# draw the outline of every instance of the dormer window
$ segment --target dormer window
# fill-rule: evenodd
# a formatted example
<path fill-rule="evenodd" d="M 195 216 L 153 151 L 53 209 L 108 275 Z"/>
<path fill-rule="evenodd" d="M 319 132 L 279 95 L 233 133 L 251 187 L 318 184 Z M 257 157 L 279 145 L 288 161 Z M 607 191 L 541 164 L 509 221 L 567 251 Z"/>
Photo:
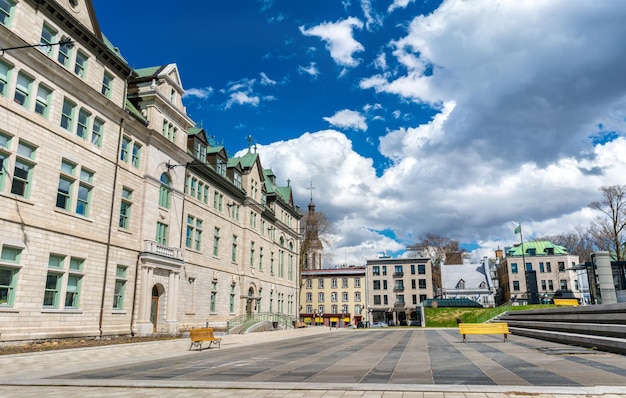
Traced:
<path fill-rule="evenodd" d="M 456 285 L 456 289 L 462 290 L 465 289 L 465 282 L 462 278 L 461 281 L 460 279 Z"/>
<path fill-rule="evenodd" d="M 532 256 L 536 255 L 536 248 L 529 248 L 527 251 L 528 254 Z"/>
<path fill-rule="evenodd" d="M 546 250 L 545 250 L 548 255 L 554 255 L 554 248 L 550 247 L 551 248 L 546 248 Z"/>
<path fill-rule="evenodd" d="M 242 188 L 242 175 L 238 172 L 235 171 L 234 174 L 233 181 L 236 187 L 240 189 Z"/>
<path fill-rule="evenodd" d="M 220 175 L 224 177 L 226 176 L 226 165 L 223 160 L 218 158 L 216 164 L 216 172 Z"/>
<path fill-rule="evenodd" d="M 206 157 L 207 151 L 206 145 L 199 141 L 195 141 L 194 150 L 194 157 L 195 157 L 203 163 L 207 162 L 206 161 Z"/>

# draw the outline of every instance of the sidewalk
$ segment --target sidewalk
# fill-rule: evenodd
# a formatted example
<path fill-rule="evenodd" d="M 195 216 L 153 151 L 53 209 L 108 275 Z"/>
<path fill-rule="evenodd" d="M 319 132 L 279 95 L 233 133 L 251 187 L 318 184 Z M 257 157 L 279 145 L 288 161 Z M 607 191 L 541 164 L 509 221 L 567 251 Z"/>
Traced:
<path fill-rule="evenodd" d="M 626 398 L 626 386 L 605 388 L 587 387 L 487 386 L 448 385 L 366 384 L 300 383 L 256 383 L 150 380 L 62 379 L 58 377 L 72 372 L 84 371 L 164 359 L 172 360 L 189 354 L 189 338 L 144 343 L 128 344 L 0 356 L 0 396 L 5 397 L 132 397 L 162 397 L 166 396 L 207 397 L 354 397 L 371 398 L 377 397 L 430 398 L 500 398 L 536 396 L 542 398 L 569 398 L 577 396 L 591 398 Z M 221 350 L 267 342 L 326 333 L 345 333 L 349 330 L 330 330 L 326 327 L 310 327 L 301 329 L 223 336 Z M 197 355 L 208 355 L 219 348 L 212 348 Z"/>

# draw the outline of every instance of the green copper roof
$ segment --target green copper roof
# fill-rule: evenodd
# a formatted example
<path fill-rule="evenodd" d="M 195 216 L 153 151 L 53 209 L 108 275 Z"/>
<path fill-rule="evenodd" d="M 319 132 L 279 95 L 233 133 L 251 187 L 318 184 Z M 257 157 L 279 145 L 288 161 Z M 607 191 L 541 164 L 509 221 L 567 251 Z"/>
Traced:
<path fill-rule="evenodd" d="M 202 128 L 192 127 L 193 128 L 189 128 L 187 133 L 189 137 L 190 136 L 194 136 L 200 133 L 200 132 L 204 130 Z"/>
<path fill-rule="evenodd" d="M 207 150 L 207 154 L 210 154 L 217 153 L 224 149 L 224 147 L 222 146 L 217 146 L 215 147 L 208 147 Z"/>
<path fill-rule="evenodd" d="M 142 77 L 155 76 L 159 70 L 163 68 L 163 66 L 155 66 L 151 67 L 148 67 L 134 70 L 137 73 L 138 77 Z"/>
<path fill-rule="evenodd" d="M 289 187 L 278 187 L 277 186 L 276 191 L 287 204 L 291 203 L 290 202 L 291 196 L 291 187 L 287 186 Z"/>
<path fill-rule="evenodd" d="M 125 60 L 120 51 L 119 48 L 115 47 L 110 41 L 103 33 L 102 35 L 103 41 L 106 46 L 110 50 L 121 60 L 128 65 L 128 62 Z"/>
<path fill-rule="evenodd" d="M 522 243 L 512 248 L 507 251 L 507 256 L 522 256 L 522 254 L 527 255 L 545 256 L 546 255 L 565 255 L 569 254 L 566 248 L 562 246 L 557 245 L 549 241 L 533 241 L 529 242 L 524 242 L 523 245 L 524 253 L 522 253 Z M 531 253 L 534 251 L 534 254 Z"/>
<path fill-rule="evenodd" d="M 146 124 L 148 124 L 147 120 L 135 106 L 127 99 L 126 100 L 126 109 L 129 113 L 137 118 Z"/>

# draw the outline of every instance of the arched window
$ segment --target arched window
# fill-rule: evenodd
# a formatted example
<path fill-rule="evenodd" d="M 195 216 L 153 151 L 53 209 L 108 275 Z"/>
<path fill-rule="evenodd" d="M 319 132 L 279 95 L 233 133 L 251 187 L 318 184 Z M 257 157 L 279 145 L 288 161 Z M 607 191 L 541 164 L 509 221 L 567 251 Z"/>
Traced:
<path fill-rule="evenodd" d="M 462 278 L 461 281 L 460 279 L 456 286 L 456 289 L 465 289 L 465 282 Z"/>
<path fill-rule="evenodd" d="M 159 206 L 165 208 L 169 209 L 171 200 L 171 179 L 167 173 L 163 173 L 160 178 L 161 186 L 160 184 L 159 202 Z"/>

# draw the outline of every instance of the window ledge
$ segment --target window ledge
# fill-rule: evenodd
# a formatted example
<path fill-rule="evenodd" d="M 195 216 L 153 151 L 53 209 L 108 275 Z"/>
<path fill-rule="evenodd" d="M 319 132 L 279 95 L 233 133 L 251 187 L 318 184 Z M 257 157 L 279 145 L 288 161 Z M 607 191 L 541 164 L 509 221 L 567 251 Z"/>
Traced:
<path fill-rule="evenodd" d="M 51 308 L 49 309 L 42 309 L 41 313 L 51 314 L 55 314 L 53 313 L 60 314 L 74 314 L 81 315 L 84 313 L 83 310 L 77 309 L 65 309 Z"/>
<path fill-rule="evenodd" d="M 11 306 L 0 306 L 0 313 L 19 313 L 19 310 L 14 308 Z"/>

